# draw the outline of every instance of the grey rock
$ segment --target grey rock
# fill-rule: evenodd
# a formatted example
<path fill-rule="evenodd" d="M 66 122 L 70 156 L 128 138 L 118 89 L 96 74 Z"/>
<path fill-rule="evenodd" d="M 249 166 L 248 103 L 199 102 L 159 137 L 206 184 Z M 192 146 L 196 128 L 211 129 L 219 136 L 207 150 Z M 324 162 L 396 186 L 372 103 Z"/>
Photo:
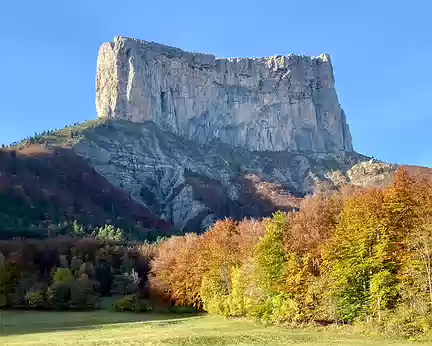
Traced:
<path fill-rule="evenodd" d="M 298 198 L 313 192 L 316 184 L 324 180 L 331 181 L 329 172 L 341 170 L 344 177 L 349 169 L 363 158 L 355 153 L 328 154 L 302 153 L 288 151 L 272 152 L 255 152 L 239 147 L 233 147 L 219 140 L 215 140 L 207 144 L 200 144 L 161 128 L 152 122 L 136 123 L 120 120 L 108 120 L 80 134 L 81 138 L 72 149 L 78 154 L 87 158 L 89 163 L 114 186 L 118 187 L 162 218 L 171 222 L 178 228 L 186 232 L 203 231 L 217 219 L 228 217 L 236 218 L 269 216 L 277 210 L 291 210 L 298 206 Z"/>
<path fill-rule="evenodd" d="M 351 167 L 346 173 L 347 178 L 349 183 L 357 186 L 366 187 L 381 187 L 388 186 L 393 179 L 394 174 L 398 167 L 397 165 L 387 163 L 372 159 L 368 161 L 363 161 L 356 164 Z"/>
<path fill-rule="evenodd" d="M 332 65 L 328 54 L 312 57 L 292 55 L 263 58 L 218 58 L 208 54 L 192 53 L 155 43 L 116 36 L 114 42 L 102 44 L 98 57 L 96 102 L 99 117 L 120 119 L 140 123 L 152 121 L 165 130 L 203 144 L 211 143 L 215 139 L 232 146 L 254 151 L 286 151 L 325 153 L 353 152 L 350 132 L 335 90 Z"/>

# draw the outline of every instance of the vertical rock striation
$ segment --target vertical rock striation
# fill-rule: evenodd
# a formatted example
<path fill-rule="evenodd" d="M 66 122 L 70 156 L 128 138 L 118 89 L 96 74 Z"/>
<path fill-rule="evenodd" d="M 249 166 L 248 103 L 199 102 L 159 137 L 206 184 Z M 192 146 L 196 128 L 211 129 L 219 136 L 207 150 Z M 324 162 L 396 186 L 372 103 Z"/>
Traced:
<path fill-rule="evenodd" d="M 333 71 L 329 56 L 325 54 L 315 57 L 289 55 L 264 58 L 216 58 L 212 55 L 186 52 L 182 50 L 154 43 L 116 36 L 113 43 L 105 43 L 101 46 L 98 61 L 96 103 L 99 117 L 120 119 L 141 123 L 152 121 L 162 129 L 203 144 L 217 140 L 234 147 L 239 147 L 251 151 L 287 151 L 318 153 L 353 152 L 350 131 L 335 91 Z"/>

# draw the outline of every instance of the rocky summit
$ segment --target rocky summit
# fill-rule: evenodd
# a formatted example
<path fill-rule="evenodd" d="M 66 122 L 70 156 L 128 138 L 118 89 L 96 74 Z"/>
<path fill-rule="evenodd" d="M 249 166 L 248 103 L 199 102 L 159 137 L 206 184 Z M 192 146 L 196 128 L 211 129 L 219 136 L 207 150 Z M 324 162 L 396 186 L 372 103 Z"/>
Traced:
<path fill-rule="evenodd" d="M 288 150 L 300 152 L 329 153 L 353 152 L 350 132 L 344 113 L 340 106 L 334 85 L 333 70 L 329 55 L 325 54 L 315 57 L 291 55 L 262 58 L 217 58 L 212 55 L 186 52 L 180 49 L 145 41 L 121 37 L 116 37 L 113 42 L 103 44 L 100 49 L 97 72 L 97 91 L 96 100 L 99 117 L 107 117 L 141 123 L 151 121 L 163 129 L 203 144 L 209 143 L 216 139 L 233 147 L 239 147 L 252 151 L 279 151 Z"/>

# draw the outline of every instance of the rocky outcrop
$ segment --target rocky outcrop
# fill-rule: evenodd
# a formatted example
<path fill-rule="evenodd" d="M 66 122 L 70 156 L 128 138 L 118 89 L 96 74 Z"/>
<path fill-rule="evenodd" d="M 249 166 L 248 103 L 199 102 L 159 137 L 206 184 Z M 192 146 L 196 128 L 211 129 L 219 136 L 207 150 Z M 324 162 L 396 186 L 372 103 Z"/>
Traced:
<path fill-rule="evenodd" d="M 162 129 L 206 145 L 217 139 L 228 145 L 254 151 L 281 151 L 288 150 L 297 152 L 330 153 L 353 152 L 351 137 L 344 113 L 339 104 L 334 85 L 334 79 L 330 57 L 326 54 L 314 57 L 292 55 L 263 58 L 216 58 L 212 55 L 185 52 L 179 49 L 149 42 L 121 37 L 116 37 L 113 42 L 101 45 L 98 61 L 96 104 L 99 116 L 141 123 L 152 121 Z"/>
<path fill-rule="evenodd" d="M 398 166 L 396 165 L 386 163 L 372 159 L 366 161 L 360 162 L 349 169 L 346 174 L 348 182 L 354 185 L 364 187 L 381 187 L 388 186 L 391 182 L 393 178 L 394 172 L 397 170 Z"/>
<path fill-rule="evenodd" d="M 300 198 L 307 194 L 312 193 L 316 184 L 322 181 L 331 181 L 329 173 L 340 169 L 344 177 L 348 169 L 364 158 L 355 153 L 331 154 L 307 154 L 287 151 L 273 152 L 254 152 L 238 147 L 233 147 L 219 141 L 198 145 L 196 142 L 162 129 L 154 123 L 149 122 L 141 124 L 119 120 L 109 120 L 82 132 L 73 148 L 76 153 L 87 158 L 92 167 L 113 185 L 118 187 L 160 217 L 170 222 L 183 231 L 194 232 L 203 230 L 217 219 L 229 216 L 234 218 L 270 216 L 275 210 L 292 210 L 298 206 Z"/>

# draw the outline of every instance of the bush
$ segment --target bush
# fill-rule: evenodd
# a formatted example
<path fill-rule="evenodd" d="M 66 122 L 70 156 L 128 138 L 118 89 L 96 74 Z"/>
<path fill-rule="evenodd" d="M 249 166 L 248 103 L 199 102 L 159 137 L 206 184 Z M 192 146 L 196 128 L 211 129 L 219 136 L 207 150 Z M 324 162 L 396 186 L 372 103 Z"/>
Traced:
<path fill-rule="evenodd" d="M 233 269 L 231 273 L 231 293 L 228 299 L 228 304 L 230 311 L 230 316 L 235 317 L 247 316 L 255 320 L 260 313 L 265 296 L 264 291 L 257 281 L 254 277 L 254 264 L 250 261 L 239 268 Z"/>
<path fill-rule="evenodd" d="M 147 304 L 144 300 L 140 299 L 138 295 L 134 294 L 130 295 L 127 295 L 123 296 L 116 301 L 113 305 L 114 310 L 117 311 L 122 312 L 126 311 L 137 312 L 150 312 L 153 310 Z"/>
<path fill-rule="evenodd" d="M 66 309 L 69 307 L 69 303 L 71 296 L 71 292 L 70 285 L 62 282 L 55 282 L 48 288 L 47 293 L 48 302 L 50 307 L 54 309 Z"/>
<path fill-rule="evenodd" d="M 79 271 L 83 263 L 83 262 L 79 257 L 73 256 L 71 260 L 71 262 L 70 267 L 72 271 L 75 275 L 78 274 Z"/>
<path fill-rule="evenodd" d="M 247 308 L 245 302 L 246 298 L 247 298 L 245 293 L 247 286 L 247 281 L 244 274 L 243 268 L 234 268 L 231 272 L 231 281 L 232 279 L 231 288 L 231 293 L 228 299 L 228 303 L 230 314 L 230 316 L 237 317 L 245 316 L 247 312 Z"/>
<path fill-rule="evenodd" d="M 280 324 L 285 323 L 291 323 L 300 322 L 302 317 L 301 315 L 301 311 L 296 301 L 288 297 L 284 294 L 279 294 L 274 296 L 268 297 L 266 301 L 262 305 L 254 307 L 254 309 L 250 312 L 249 317 L 253 317 L 261 322 L 266 323 Z"/>
<path fill-rule="evenodd" d="M 92 263 L 90 262 L 86 262 L 82 264 L 78 272 L 78 276 L 82 277 L 80 276 L 86 275 L 89 277 L 93 278 L 95 275 L 95 269 Z"/>
<path fill-rule="evenodd" d="M 277 323 L 277 324 L 289 322 L 297 322 L 300 318 L 300 309 L 296 301 L 287 297 L 283 293 L 278 295 L 270 298 L 267 301 L 266 308 L 267 306 L 266 312 L 271 313 L 268 315 L 264 314 L 263 318 L 273 323 Z"/>
<path fill-rule="evenodd" d="M 430 312 L 420 312 L 414 311 L 406 307 L 400 307 L 393 312 L 389 312 L 383 319 L 381 325 L 387 335 L 396 336 L 407 338 L 430 332 L 432 328 L 432 316 Z"/>
<path fill-rule="evenodd" d="M 71 293 L 69 305 L 70 309 L 95 309 L 100 307 L 100 300 L 99 295 L 95 290 L 97 283 L 84 275 L 84 276 L 79 279 L 75 280 L 71 286 Z"/>
<path fill-rule="evenodd" d="M 134 295 L 127 295 L 123 296 L 116 301 L 115 301 L 113 306 L 114 308 L 114 310 L 122 312 L 123 311 L 133 311 L 134 309 L 134 305 L 136 298 Z"/>
<path fill-rule="evenodd" d="M 60 267 L 61 268 L 56 268 L 53 273 L 53 283 L 61 283 L 67 285 L 73 280 L 73 276 L 72 272 L 68 268 L 64 268 Z"/>
<path fill-rule="evenodd" d="M 227 286 L 225 281 L 219 273 L 209 273 L 203 277 L 201 287 L 200 294 L 204 304 L 204 309 L 208 312 L 212 314 L 222 315 L 228 317 L 230 313 L 230 309 L 228 304 L 228 300 L 229 296 Z"/>
<path fill-rule="evenodd" d="M 25 297 L 27 304 L 29 308 L 40 309 L 44 307 L 45 307 L 45 292 L 41 289 L 35 289 L 37 290 L 32 290 L 28 291 Z"/>
<path fill-rule="evenodd" d="M 34 275 L 30 275 L 22 273 L 20 278 L 16 282 L 13 292 L 9 295 L 9 299 L 12 308 L 25 308 L 28 306 L 26 298 L 26 294 L 30 291 L 41 287 L 35 287 L 35 282 L 37 281 L 37 277 Z"/>

